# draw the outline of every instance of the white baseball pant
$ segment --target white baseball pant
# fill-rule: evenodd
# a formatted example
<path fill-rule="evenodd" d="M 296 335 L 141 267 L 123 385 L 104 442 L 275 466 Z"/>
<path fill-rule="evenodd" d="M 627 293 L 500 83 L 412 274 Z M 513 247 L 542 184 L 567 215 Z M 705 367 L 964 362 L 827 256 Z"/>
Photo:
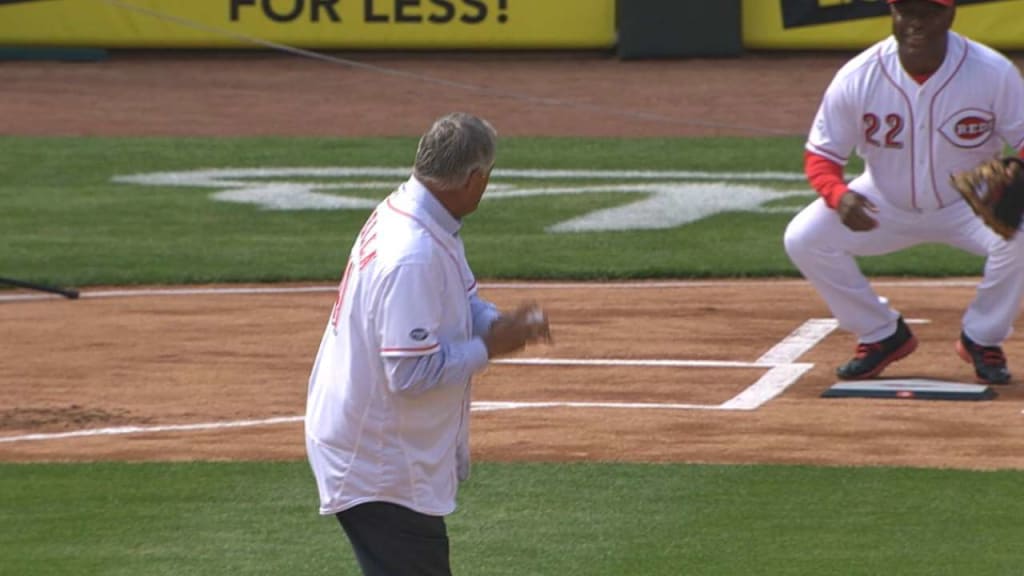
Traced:
<path fill-rule="evenodd" d="M 856 233 L 843 225 L 837 212 L 829 207 L 819 198 L 795 216 L 786 229 L 784 237 L 786 251 L 792 261 L 823 298 L 841 327 L 856 334 L 860 342 L 876 342 L 894 333 L 899 314 L 877 295 L 858 266 L 855 257 L 887 254 L 924 243 L 942 243 L 979 255 L 987 256 L 983 277 L 977 288 L 976 296 L 963 315 L 962 328 L 974 342 L 987 346 L 999 345 L 1011 334 L 1024 290 L 1024 234 L 1019 234 L 1010 242 L 1005 241 L 984 225 L 965 202 L 957 202 L 938 211 L 926 212 L 910 212 L 893 207 L 880 198 L 868 196 L 880 211 L 871 214 L 878 222 L 876 229 Z"/>

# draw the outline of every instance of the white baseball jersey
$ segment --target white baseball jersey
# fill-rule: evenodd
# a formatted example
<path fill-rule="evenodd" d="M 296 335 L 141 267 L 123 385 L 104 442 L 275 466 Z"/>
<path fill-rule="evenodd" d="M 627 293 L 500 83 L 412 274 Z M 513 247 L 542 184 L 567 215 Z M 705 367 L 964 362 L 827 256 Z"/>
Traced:
<path fill-rule="evenodd" d="M 498 315 L 493 306 L 481 305 L 475 296 L 476 282 L 465 259 L 458 223 L 422 185 L 413 177 L 374 210 L 355 243 L 310 377 L 305 425 L 308 457 L 318 484 L 321 514 L 332 514 L 371 500 L 392 502 L 432 516 L 453 512 L 458 481 L 468 474 L 468 436 L 471 375 L 487 364 L 487 351 L 481 339 L 472 337 Z"/>
<path fill-rule="evenodd" d="M 877 222 L 875 229 L 854 232 L 843 225 L 836 211 L 819 198 L 794 217 L 785 233 L 786 251 L 803 275 L 813 284 L 843 328 L 857 334 L 860 342 L 875 342 L 892 334 L 900 314 L 879 298 L 855 261 L 855 257 L 886 254 L 928 242 L 947 244 L 987 258 L 984 277 L 962 319 L 962 328 L 972 340 L 985 346 L 997 345 L 1010 335 L 1024 292 L 1024 234 L 1007 243 L 985 226 L 950 184 L 950 174 L 970 168 L 1002 152 L 1005 143 L 1019 150 L 1024 144 L 1024 83 L 1015 65 L 996 51 L 948 31 L 948 50 L 942 66 L 922 83 L 905 72 L 899 59 L 897 42 L 892 36 L 863 52 L 840 69 L 827 90 L 810 132 L 805 149 L 844 165 L 854 149 L 865 161 L 866 171 L 849 183 L 849 188 L 871 199 L 877 210 L 869 213 Z"/>
<path fill-rule="evenodd" d="M 941 67 L 922 85 L 902 70 L 896 41 L 892 36 L 865 51 L 841 68 L 828 88 L 816 116 L 806 148 L 844 166 L 854 148 L 865 161 L 867 172 L 850 184 L 850 188 L 872 198 L 882 197 L 889 205 L 908 211 L 935 211 L 962 200 L 950 183 L 950 174 L 970 168 L 1001 153 L 1005 142 L 1018 150 L 1024 145 L 1024 83 L 1015 65 L 997 51 L 949 31 L 947 56 Z"/>

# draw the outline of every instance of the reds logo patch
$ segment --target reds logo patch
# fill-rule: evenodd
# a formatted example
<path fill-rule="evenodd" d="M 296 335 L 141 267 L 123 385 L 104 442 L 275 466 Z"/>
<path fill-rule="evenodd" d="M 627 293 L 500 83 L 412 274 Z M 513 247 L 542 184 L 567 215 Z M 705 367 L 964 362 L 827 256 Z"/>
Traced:
<path fill-rule="evenodd" d="M 940 129 L 941 133 L 954 145 L 961 148 L 976 148 L 987 142 L 994 132 L 994 116 L 991 112 L 975 109 L 968 109 L 956 113 L 945 122 Z"/>

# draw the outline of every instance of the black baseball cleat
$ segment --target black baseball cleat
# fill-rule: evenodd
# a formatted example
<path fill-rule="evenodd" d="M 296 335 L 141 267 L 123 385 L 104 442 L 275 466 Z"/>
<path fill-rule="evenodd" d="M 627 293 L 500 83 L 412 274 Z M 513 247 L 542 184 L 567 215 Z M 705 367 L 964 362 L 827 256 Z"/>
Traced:
<path fill-rule="evenodd" d="M 961 332 L 960 338 L 956 343 L 956 349 L 959 356 L 968 364 L 973 364 L 977 380 L 982 383 L 989 384 L 1004 384 L 1009 383 L 1012 377 L 1008 369 L 1005 354 L 1000 346 L 982 346 L 972 341 L 965 333 Z"/>
<path fill-rule="evenodd" d="M 842 380 L 859 380 L 873 378 L 880 374 L 888 365 L 909 355 L 916 350 L 918 342 L 905 323 L 901 316 L 897 323 L 896 331 L 888 337 L 880 341 L 872 343 L 859 343 L 854 358 L 836 369 L 836 375 Z"/>

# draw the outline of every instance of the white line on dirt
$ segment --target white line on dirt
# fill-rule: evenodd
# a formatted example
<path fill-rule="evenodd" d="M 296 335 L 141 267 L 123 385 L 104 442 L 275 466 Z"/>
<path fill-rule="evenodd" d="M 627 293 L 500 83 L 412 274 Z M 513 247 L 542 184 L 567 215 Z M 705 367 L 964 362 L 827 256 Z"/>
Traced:
<path fill-rule="evenodd" d="M 546 407 L 718 410 L 754 410 L 781 393 L 812 368 L 814 364 L 792 363 L 838 327 L 835 319 L 810 319 L 754 362 L 685 360 L 575 359 L 547 358 L 527 358 L 495 360 L 495 364 L 528 365 L 631 366 L 658 367 L 770 368 L 759 380 L 736 396 L 720 405 L 657 403 L 537 402 L 473 402 L 473 411 L 488 411 Z M 304 416 L 290 416 L 269 419 L 142 427 L 128 426 L 55 433 L 0 437 L 0 443 L 5 443 L 113 435 L 204 430 L 272 425 L 302 421 Z M 334 291 L 334 286 L 270 287 L 188 288 L 110 290 L 81 293 L 81 298 L 107 298 L 137 296 L 174 296 L 302 293 Z M 500 283 L 481 285 L 481 289 L 612 288 L 683 288 L 709 286 L 761 285 L 804 282 L 800 280 L 787 281 L 746 282 L 692 281 L 640 283 L 574 283 L 556 284 L 534 283 Z M 894 281 L 877 284 L 895 286 L 940 287 L 975 285 L 968 281 Z M 62 298 L 55 295 L 14 294 L 0 296 L 0 301 L 32 300 Z M 925 320 L 907 320 L 919 324 Z"/>
<path fill-rule="evenodd" d="M 733 281 L 699 281 L 608 282 L 552 283 L 535 283 L 499 282 L 480 284 L 482 290 L 520 289 L 631 289 L 647 289 L 757 286 L 806 285 L 806 281 L 798 279 L 754 281 L 741 280 Z M 337 290 L 336 285 L 279 287 L 275 286 L 251 287 L 171 288 L 150 288 L 103 290 L 81 290 L 80 299 L 156 296 L 239 295 L 281 294 L 332 292 Z M 874 286 L 887 287 L 944 288 L 957 287 L 972 287 L 977 285 L 977 280 L 961 280 L 904 280 L 872 282 Z M 45 300 L 62 299 L 60 295 L 25 293 L 20 292 L 13 294 L 0 294 L 0 302 Z"/>
<path fill-rule="evenodd" d="M 135 426 L 125 426 L 52 433 L 36 433 L 23 435 L 0 437 L 0 444 L 7 443 L 124 435 L 192 431 L 202 431 L 232 428 L 242 428 L 286 424 L 304 421 L 304 416 L 288 416 L 257 420 L 227 421 L 177 425 Z M 477 412 L 534 408 L 568 407 L 575 408 L 664 409 L 712 410 L 723 409 L 718 406 L 706 405 L 660 403 L 610 403 L 588 402 L 488 402 L 472 402 L 472 411 Z"/>
<path fill-rule="evenodd" d="M 739 410 L 750 411 L 755 410 L 773 398 L 777 396 L 794 383 L 805 373 L 813 368 L 813 364 L 800 363 L 775 366 L 768 371 L 752 385 L 733 398 L 716 407 L 725 410 Z"/>
<path fill-rule="evenodd" d="M 198 296 L 237 295 L 282 294 L 333 292 L 338 289 L 333 286 L 275 287 L 271 286 L 261 287 L 174 288 L 129 289 L 80 291 L 79 299 L 94 299 L 157 296 Z M 32 294 L 21 293 L 10 295 L 0 295 L 0 302 L 6 301 L 62 299 L 63 296 L 52 294 Z"/>
<path fill-rule="evenodd" d="M 809 319 L 770 349 L 757 360 L 758 365 L 775 365 L 752 385 L 733 398 L 720 405 L 719 408 L 730 410 L 755 410 L 790 387 L 805 373 L 813 368 L 813 364 L 797 364 L 793 362 L 820 342 L 839 326 L 835 319 Z"/>
<path fill-rule="evenodd" d="M 830 319 L 809 319 L 754 362 L 684 360 L 571 359 L 559 358 L 525 358 L 497 360 L 493 363 L 515 365 L 678 367 L 747 368 L 758 368 L 771 367 L 757 381 L 734 397 L 719 405 L 608 403 L 554 402 L 538 403 L 474 403 L 474 407 L 480 404 L 480 410 L 516 409 L 530 407 L 578 407 L 692 409 L 723 410 L 754 410 L 780 394 L 814 366 L 811 364 L 793 362 L 820 342 L 838 327 L 838 321 Z"/>
<path fill-rule="evenodd" d="M 838 322 L 834 319 L 828 318 L 826 319 L 809 319 L 759 358 L 757 362 L 764 364 L 787 364 L 794 361 L 816 345 L 838 327 Z"/>
<path fill-rule="evenodd" d="M 652 409 L 675 410 L 716 410 L 723 409 L 719 406 L 709 405 L 666 403 L 630 403 L 596 402 L 550 401 L 542 402 L 474 402 L 471 410 L 480 412 L 534 408 L 556 408 L 560 407 L 575 408 L 629 409 Z"/>
<path fill-rule="evenodd" d="M 99 436 L 186 431 L 196 431 L 229 428 L 238 428 L 271 425 L 303 421 L 304 416 L 287 416 L 256 420 L 248 420 L 221 422 L 171 425 L 141 426 L 127 426 L 81 430 L 57 433 L 40 433 L 17 436 L 0 437 L 0 443 L 8 443 L 22 441 L 34 441 Z"/>
<path fill-rule="evenodd" d="M 786 389 L 812 368 L 812 364 L 791 363 L 835 329 L 837 323 L 830 319 L 810 319 L 755 362 L 718 361 L 542 358 L 527 358 L 495 360 L 495 364 L 563 366 L 628 366 L 661 367 L 770 368 L 758 381 L 733 398 L 720 405 L 707 405 L 672 403 L 539 402 L 473 402 L 472 411 L 490 411 L 535 408 L 567 407 L 574 408 L 700 410 L 754 410 Z M 207 430 L 272 425 L 303 421 L 303 415 L 255 420 L 174 425 L 142 426 L 126 426 L 55 433 L 38 433 L 18 436 L 0 437 L 0 443 L 4 443 L 132 434 Z"/>
<path fill-rule="evenodd" d="M 583 359 L 561 358 L 514 358 L 512 359 L 501 359 L 490 361 L 494 364 L 515 365 L 566 366 L 626 366 L 649 367 L 700 367 L 723 368 L 759 368 L 772 367 L 777 363 L 701 360 L 613 359 Z"/>

